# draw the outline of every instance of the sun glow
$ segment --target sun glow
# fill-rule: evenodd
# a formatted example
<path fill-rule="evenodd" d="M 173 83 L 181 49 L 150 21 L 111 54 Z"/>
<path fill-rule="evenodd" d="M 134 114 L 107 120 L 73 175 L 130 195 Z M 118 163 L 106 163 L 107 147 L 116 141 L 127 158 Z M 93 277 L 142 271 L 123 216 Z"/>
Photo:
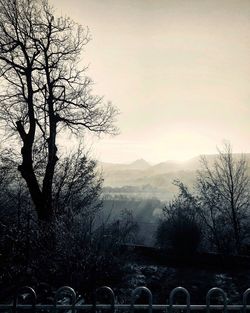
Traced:
<path fill-rule="evenodd" d="M 154 163 L 171 159 L 182 161 L 200 154 L 216 153 L 216 147 L 225 139 L 231 141 L 235 151 L 244 152 L 250 149 L 249 135 L 250 131 L 250 85 L 249 78 L 250 66 L 249 51 L 250 33 L 249 2 L 241 0 L 236 2 L 224 0 L 220 1 L 210 0 L 184 2 L 180 0 L 152 1 L 130 0 L 125 1 L 61 0 L 53 0 L 54 5 L 80 23 L 88 26 L 94 39 L 87 45 L 83 61 L 85 65 L 90 63 L 88 74 L 95 82 L 93 89 L 97 94 L 104 95 L 106 100 L 111 99 L 121 112 L 117 125 L 122 132 L 117 138 L 108 138 L 98 141 L 93 141 L 94 154 L 103 161 L 128 163 L 140 157 Z"/>

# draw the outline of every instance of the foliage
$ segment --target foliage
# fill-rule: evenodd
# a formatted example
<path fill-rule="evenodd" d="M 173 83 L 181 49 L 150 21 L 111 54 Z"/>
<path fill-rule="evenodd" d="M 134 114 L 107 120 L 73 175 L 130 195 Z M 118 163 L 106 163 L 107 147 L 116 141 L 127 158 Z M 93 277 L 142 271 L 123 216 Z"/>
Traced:
<path fill-rule="evenodd" d="M 92 160 L 79 149 L 76 153 L 69 155 L 58 169 L 55 191 L 60 194 L 56 206 L 60 211 L 53 223 L 45 224 L 38 220 L 32 208 L 32 204 L 25 184 L 18 184 L 23 182 L 21 177 L 13 176 L 9 164 L 2 160 L 0 172 L 5 180 L 3 187 L 0 191 L 0 198 L 6 201 L 0 203 L 1 224 L 0 229 L 0 278 L 2 291 L 8 287 L 28 284 L 33 286 L 42 281 L 51 283 L 54 287 L 67 284 L 79 289 L 84 287 L 86 292 L 97 286 L 114 280 L 120 277 L 123 263 L 126 257 L 120 247 L 128 240 L 133 240 L 138 227 L 134 220 L 132 214 L 128 212 L 124 212 L 119 221 L 103 220 L 101 202 L 101 187 L 102 179 L 96 169 L 96 163 Z M 45 231 L 40 230 L 45 227 Z"/>
<path fill-rule="evenodd" d="M 194 248 L 198 246 L 200 238 L 198 229 L 202 230 L 202 246 L 210 251 L 215 251 L 226 254 L 233 253 L 241 253 L 246 245 L 249 238 L 249 229 L 248 225 L 249 217 L 249 180 L 247 163 L 244 157 L 232 154 L 231 146 L 226 143 L 222 151 L 220 150 L 213 163 L 209 163 L 205 157 L 201 157 L 201 168 L 198 172 L 196 182 L 194 186 L 194 191 L 192 194 L 182 182 L 175 182 L 179 189 L 179 195 L 170 203 L 166 207 L 164 211 L 166 217 L 159 226 L 157 236 L 159 245 L 163 245 L 170 241 L 172 246 L 183 245 L 180 249 L 185 249 L 185 246 L 192 250 L 190 246 L 193 242 Z M 197 235 L 197 242 L 194 240 Z"/>
<path fill-rule="evenodd" d="M 187 254 L 188 253 L 194 253 L 198 248 L 200 244 L 202 235 L 196 210 L 195 202 L 193 198 L 190 194 L 187 188 L 180 182 L 176 181 L 175 184 L 179 185 L 180 192 L 178 196 L 163 209 L 164 217 L 160 222 L 158 226 L 156 235 L 157 243 L 162 247 L 166 248 L 170 248 L 180 254 L 181 253 Z"/>
<path fill-rule="evenodd" d="M 97 162 L 89 157 L 84 151 L 81 144 L 80 144 L 76 152 L 72 153 L 69 155 L 60 159 L 55 170 L 55 176 L 53 184 L 53 205 L 56 215 L 66 214 L 70 215 L 70 212 L 76 214 L 84 211 L 85 216 L 90 214 L 94 215 L 94 213 L 99 211 L 102 206 L 102 202 L 100 198 L 102 187 L 103 179 L 100 172 L 97 169 Z"/>

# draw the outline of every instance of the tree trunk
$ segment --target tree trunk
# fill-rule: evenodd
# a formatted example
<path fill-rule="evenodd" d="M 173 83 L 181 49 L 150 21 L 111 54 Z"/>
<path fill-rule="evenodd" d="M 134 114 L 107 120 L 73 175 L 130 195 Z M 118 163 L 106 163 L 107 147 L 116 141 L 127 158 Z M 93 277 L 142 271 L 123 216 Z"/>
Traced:
<path fill-rule="evenodd" d="M 21 150 L 22 158 L 23 160 L 21 165 L 19 165 L 18 169 L 25 180 L 31 196 L 33 202 L 39 219 L 50 221 L 53 215 L 51 205 L 48 205 L 48 203 L 46 203 L 37 180 L 35 173 L 34 174 L 32 155 L 32 146 L 28 139 L 28 138 L 23 142 L 23 146 Z"/>
<path fill-rule="evenodd" d="M 21 150 L 22 158 L 22 164 L 18 168 L 22 176 L 25 180 L 27 184 L 31 197 L 35 207 L 39 220 L 51 221 L 53 217 L 52 200 L 52 182 L 54 171 L 51 167 L 50 163 L 53 162 L 53 156 L 56 155 L 50 152 L 53 151 L 53 142 L 49 141 L 48 144 L 52 147 L 49 151 L 49 156 L 44 180 L 43 189 L 41 190 L 33 168 L 33 147 L 35 138 L 36 128 L 36 121 L 34 109 L 33 97 L 34 95 L 32 83 L 32 74 L 31 65 L 27 56 L 27 64 L 28 66 L 26 71 L 27 93 L 28 91 L 27 103 L 29 123 L 29 129 L 27 133 L 25 130 L 22 121 L 17 121 L 16 126 L 23 143 L 23 146 Z M 55 141 L 56 132 L 54 135 L 54 143 Z"/>

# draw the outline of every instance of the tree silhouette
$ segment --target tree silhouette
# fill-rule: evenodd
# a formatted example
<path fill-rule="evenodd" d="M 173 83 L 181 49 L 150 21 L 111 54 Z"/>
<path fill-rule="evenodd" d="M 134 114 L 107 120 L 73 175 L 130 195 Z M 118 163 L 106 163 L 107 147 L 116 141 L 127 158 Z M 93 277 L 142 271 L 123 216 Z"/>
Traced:
<path fill-rule="evenodd" d="M 247 235 L 246 229 L 247 221 L 247 216 L 249 216 L 249 186 L 248 165 L 246 160 L 243 155 L 239 156 L 233 154 L 230 144 L 225 143 L 222 150 L 218 150 L 218 155 L 211 166 L 206 157 L 201 157 L 201 169 L 198 175 L 196 188 L 198 193 L 198 200 L 202 209 L 200 213 L 203 220 L 215 239 L 217 247 L 220 248 L 223 235 L 223 230 L 226 230 L 226 241 L 232 243 L 234 252 L 240 253 L 244 241 Z"/>
<path fill-rule="evenodd" d="M 8 135 L 13 135 L 21 145 L 21 163 L 18 168 L 27 185 L 37 213 L 40 220 L 52 220 L 54 215 L 52 190 L 55 167 L 58 160 L 57 151 L 57 137 L 66 129 L 76 135 L 81 131 L 88 130 L 97 134 L 106 133 L 113 134 L 117 132 L 114 123 L 117 111 L 111 103 L 105 103 L 101 97 L 92 94 L 92 80 L 85 75 L 86 68 L 82 68 L 79 63 L 83 49 L 90 39 L 88 30 L 77 24 L 67 17 L 56 17 L 53 10 L 46 0 L 0 0 L 0 68 L 1 85 L 0 98 L 1 102 L 0 115 L 1 125 L 5 127 Z M 43 165 L 42 176 L 36 172 L 35 162 L 38 158 Z"/>

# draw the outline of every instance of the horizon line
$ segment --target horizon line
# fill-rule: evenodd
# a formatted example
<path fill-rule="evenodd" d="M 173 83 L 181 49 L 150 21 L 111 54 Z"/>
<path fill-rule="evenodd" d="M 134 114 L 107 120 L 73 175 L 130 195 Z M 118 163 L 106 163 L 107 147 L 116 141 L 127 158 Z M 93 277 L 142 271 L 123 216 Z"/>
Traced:
<path fill-rule="evenodd" d="M 97 160 L 97 162 L 102 163 L 110 164 L 115 165 L 130 165 L 138 161 L 143 161 L 147 163 L 148 165 L 153 166 L 158 164 L 170 162 L 183 163 L 187 162 L 193 159 L 198 158 L 202 156 L 215 156 L 219 154 L 220 153 L 206 153 L 204 154 L 199 154 L 189 158 L 181 160 L 179 159 L 168 159 L 164 161 L 154 162 L 147 161 L 146 159 L 142 157 L 140 158 L 135 159 L 134 161 L 126 162 L 114 162 Z M 250 154 L 250 152 L 234 152 L 233 155 L 246 155 Z"/>

